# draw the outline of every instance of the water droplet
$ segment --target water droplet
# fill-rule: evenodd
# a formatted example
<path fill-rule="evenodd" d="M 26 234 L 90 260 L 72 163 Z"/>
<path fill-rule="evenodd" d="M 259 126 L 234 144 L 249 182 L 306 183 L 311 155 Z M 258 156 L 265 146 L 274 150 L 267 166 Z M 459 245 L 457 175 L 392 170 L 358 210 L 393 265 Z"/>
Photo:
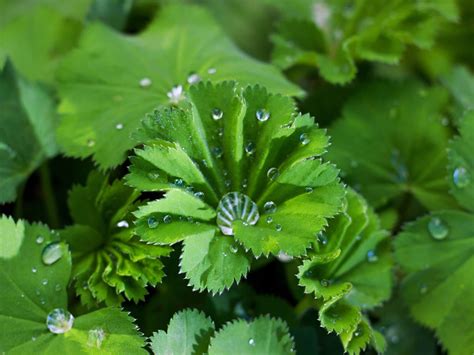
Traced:
<path fill-rule="evenodd" d="M 263 122 L 267 121 L 270 117 L 270 113 L 264 109 L 261 109 L 256 111 L 256 117 L 258 121 Z"/>
<path fill-rule="evenodd" d="M 289 255 L 284 252 L 280 251 L 277 257 L 279 261 L 284 262 L 282 263 L 287 263 L 293 260 L 293 257 Z"/>
<path fill-rule="evenodd" d="M 236 253 L 238 252 L 238 246 L 234 244 L 230 247 L 231 252 L 235 254 Z"/>
<path fill-rule="evenodd" d="M 278 232 L 279 232 L 283 229 L 282 228 L 281 224 L 276 224 L 275 226 L 275 230 Z"/>
<path fill-rule="evenodd" d="M 58 292 L 62 290 L 62 288 L 60 284 L 56 284 L 54 289 Z"/>
<path fill-rule="evenodd" d="M 33 267 L 32 270 L 33 273 L 36 273 L 37 272 L 37 268 Z"/>
<path fill-rule="evenodd" d="M 390 326 L 387 330 L 385 335 L 389 342 L 395 344 L 399 342 L 399 334 L 398 330 L 396 326 Z"/>
<path fill-rule="evenodd" d="M 309 187 L 305 187 L 305 191 L 308 193 L 312 193 L 313 192 L 313 188 L 308 186 Z"/>
<path fill-rule="evenodd" d="M 266 201 L 264 205 L 264 209 L 265 213 L 275 213 L 277 209 L 277 205 L 272 201 Z"/>
<path fill-rule="evenodd" d="M 216 73 L 217 72 L 216 68 L 209 68 L 207 72 L 212 75 Z"/>
<path fill-rule="evenodd" d="M 36 341 L 37 338 L 34 336 L 30 339 L 33 341 Z"/>
<path fill-rule="evenodd" d="M 354 333 L 354 336 L 357 337 L 361 336 L 363 333 L 363 332 L 362 328 L 358 327 Z"/>
<path fill-rule="evenodd" d="M 157 172 L 151 172 L 147 174 L 148 178 L 151 180 L 157 180 L 160 176 L 161 175 Z"/>
<path fill-rule="evenodd" d="M 95 140 L 91 139 L 88 139 L 87 142 L 87 146 L 90 147 L 91 147 L 95 146 Z"/>
<path fill-rule="evenodd" d="M 40 235 L 38 235 L 36 239 L 36 243 L 38 244 L 42 244 L 44 240 L 44 237 Z"/>
<path fill-rule="evenodd" d="M 357 168 L 359 165 L 358 161 L 356 160 L 351 160 L 350 165 L 352 168 Z"/>
<path fill-rule="evenodd" d="M 150 87 L 152 83 L 151 79 L 147 77 L 143 77 L 145 78 L 142 78 L 139 82 L 140 87 L 145 88 Z"/>
<path fill-rule="evenodd" d="M 448 228 L 441 219 L 437 217 L 432 217 L 428 223 L 428 230 L 430 234 L 434 239 L 439 240 L 445 239 L 447 236 L 449 231 Z"/>
<path fill-rule="evenodd" d="M 59 242 L 54 242 L 49 244 L 43 249 L 42 254 L 42 262 L 46 265 L 51 265 L 55 263 L 62 258 L 65 248 L 64 244 L 63 244 Z"/>
<path fill-rule="evenodd" d="M 391 157 L 391 161 L 392 165 L 396 171 L 396 173 L 395 180 L 400 183 L 405 183 L 408 179 L 408 170 L 401 158 L 400 153 L 397 149 L 393 149 Z"/>
<path fill-rule="evenodd" d="M 74 322 L 74 318 L 72 314 L 65 310 L 60 308 L 53 309 L 47 316 L 46 324 L 51 333 L 60 334 L 68 332 L 72 327 Z"/>
<path fill-rule="evenodd" d="M 223 196 L 218 205 L 217 210 L 217 224 L 224 235 L 233 235 L 233 230 L 232 225 L 233 221 L 239 220 L 248 225 L 255 225 L 259 219 L 259 213 L 257 205 L 246 195 L 239 192 L 230 192 Z"/>
<path fill-rule="evenodd" d="M 321 231 L 317 233 L 316 236 L 318 242 L 324 245 L 326 245 L 328 241 L 327 235 L 322 231 Z"/>
<path fill-rule="evenodd" d="M 121 123 L 117 123 L 115 126 L 116 129 L 118 130 L 122 130 L 124 127 L 125 126 Z"/>
<path fill-rule="evenodd" d="M 223 153 L 222 149 L 219 147 L 214 147 L 213 149 L 212 147 L 212 152 L 216 158 L 218 158 L 222 157 Z"/>
<path fill-rule="evenodd" d="M 218 108 L 214 108 L 211 113 L 212 118 L 216 121 L 220 120 L 223 116 L 223 111 L 222 111 Z"/>
<path fill-rule="evenodd" d="M 374 250 L 369 250 L 367 253 L 367 260 L 370 264 L 371 263 L 378 261 L 378 257 L 375 252 Z"/>
<path fill-rule="evenodd" d="M 270 224 L 273 222 L 273 218 L 270 216 L 269 215 L 266 219 L 266 221 L 269 225 Z"/>
<path fill-rule="evenodd" d="M 42 281 L 42 285 L 46 286 L 48 284 L 48 280 L 47 279 L 43 279 Z"/>
<path fill-rule="evenodd" d="M 324 279 L 320 280 L 320 282 L 321 286 L 325 287 L 329 286 L 330 282 L 326 279 Z"/>
<path fill-rule="evenodd" d="M 459 167 L 454 170 L 453 175 L 453 181 L 456 187 L 459 188 L 463 188 L 469 185 L 471 179 L 468 170 L 463 167 Z"/>
<path fill-rule="evenodd" d="M 255 341 L 252 337 L 250 340 L 249 338 L 249 345 L 254 346 L 255 346 Z"/>
<path fill-rule="evenodd" d="M 147 219 L 147 223 L 149 228 L 153 229 L 157 228 L 157 227 L 159 224 L 158 220 L 154 217 L 152 216 Z"/>
<path fill-rule="evenodd" d="M 129 228 L 129 225 L 127 221 L 126 220 L 122 220 L 120 221 L 115 225 L 119 228 Z"/>
<path fill-rule="evenodd" d="M 420 293 L 422 294 L 426 294 L 428 290 L 428 287 L 427 286 L 423 284 L 424 285 L 421 285 L 420 289 Z"/>
<path fill-rule="evenodd" d="M 191 85 L 198 83 L 201 79 L 199 75 L 196 73 L 193 72 L 189 74 L 187 78 L 187 82 Z"/>
<path fill-rule="evenodd" d="M 217 131 L 219 137 L 222 137 L 224 133 L 224 129 L 221 127 L 219 127 Z"/>
<path fill-rule="evenodd" d="M 226 257 L 229 255 L 225 252 L 222 252 L 222 256 Z"/>
<path fill-rule="evenodd" d="M 204 192 L 200 191 L 198 191 L 194 193 L 194 196 L 200 199 L 204 198 L 204 194 L 205 196 Z"/>
<path fill-rule="evenodd" d="M 92 347 L 101 348 L 103 340 L 105 339 L 105 331 L 101 328 L 94 328 L 88 331 L 88 341 L 87 343 L 89 347 Z"/>
<path fill-rule="evenodd" d="M 248 155 L 252 155 L 255 151 L 255 144 L 252 142 L 248 142 L 245 147 L 245 151 L 247 154 Z"/>
<path fill-rule="evenodd" d="M 165 215 L 163 218 L 163 222 L 166 224 L 168 224 L 172 222 L 172 216 L 170 215 Z"/>
<path fill-rule="evenodd" d="M 83 290 L 87 290 L 89 287 L 88 288 L 88 284 L 85 280 L 82 284 L 82 286 Z"/>
<path fill-rule="evenodd" d="M 331 15 L 331 10 L 329 6 L 325 3 L 323 2 L 318 2 L 313 5 L 312 12 L 312 17 L 315 23 L 319 28 L 324 29 L 328 26 Z"/>
<path fill-rule="evenodd" d="M 310 143 L 310 141 L 309 137 L 307 133 L 302 133 L 299 138 L 300 141 L 302 145 L 308 145 L 306 144 Z"/>
<path fill-rule="evenodd" d="M 176 179 L 175 179 L 173 184 L 178 187 L 184 187 L 185 183 L 183 179 L 178 178 Z"/>
<path fill-rule="evenodd" d="M 279 175 L 279 170 L 277 168 L 273 167 L 267 171 L 267 177 L 271 180 L 275 180 Z"/>
<path fill-rule="evenodd" d="M 181 85 L 177 85 L 173 87 L 172 88 L 167 94 L 167 95 L 171 104 L 178 104 L 184 97 L 183 87 Z"/>

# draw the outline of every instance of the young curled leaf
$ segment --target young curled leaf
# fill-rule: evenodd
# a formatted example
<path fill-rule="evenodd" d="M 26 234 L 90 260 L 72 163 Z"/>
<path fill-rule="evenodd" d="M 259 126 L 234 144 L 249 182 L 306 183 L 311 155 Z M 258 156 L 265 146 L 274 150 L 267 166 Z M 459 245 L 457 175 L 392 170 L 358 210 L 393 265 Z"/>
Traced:
<path fill-rule="evenodd" d="M 341 210 L 345 191 L 338 177 L 338 171 L 332 164 L 322 161 L 329 139 L 309 115 L 295 114 L 295 104 L 291 98 L 267 93 L 264 88 L 257 86 L 241 90 L 233 81 L 214 85 L 208 82 L 192 86 L 187 99 L 176 105 L 160 109 L 147 116 L 137 137 L 145 143 L 131 159 L 130 173 L 126 177 L 127 183 L 142 191 L 165 191 L 164 199 L 153 200 L 142 206 L 135 212 L 138 235 L 145 241 L 161 245 L 184 241 L 180 267 L 194 288 L 220 292 L 247 273 L 250 263 L 248 250 L 256 257 L 283 252 L 295 257 L 304 255 L 312 245 L 316 234 L 326 226 L 328 220 Z"/>
<path fill-rule="evenodd" d="M 82 303 L 89 307 L 102 303 L 109 305 L 118 305 L 125 299 L 136 301 L 143 300 L 147 292 L 146 285 L 156 285 L 164 276 L 162 263 L 159 258 L 169 254 L 170 248 L 147 244 L 139 239 L 134 233 L 130 212 L 136 208 L 137 192 L 118 181 L 109 184 L 107 177 L 93 171 L 89 176 L 86 186 L 74 186 L 69 195 L 69 207 L 75 224 L 60 231 L 61 237 L 69 243 L 73 257 L 72 282 L 76 293 L 80 296 Z"/>

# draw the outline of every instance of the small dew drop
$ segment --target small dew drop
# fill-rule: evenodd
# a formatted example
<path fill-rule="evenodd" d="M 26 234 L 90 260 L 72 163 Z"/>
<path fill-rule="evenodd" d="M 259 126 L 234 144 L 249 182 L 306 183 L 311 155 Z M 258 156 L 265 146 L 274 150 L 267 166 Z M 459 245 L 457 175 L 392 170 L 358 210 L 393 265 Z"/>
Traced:
<path fill-rule="evenodd" d="M 313 191 L 313 188 L 309 186 L 307 187 L 305 187 L 305 192 L 310 193 L 314 192 Z"/>
<path fill-rule="evenodd" d="M 428 223 L 428 230 L 432 238 L 436 239 L 437 240 L 442 240 L 446 238 L 449 232 L 448 228 L 444 223 L 439 217 L 432 217 Z"/>
<path fill-rule="evenodd" d="M 231 252 L 235 254 L 236 253 L 238 252 L 238 246 L 234 244 L 230 247 Z"/>
<path fill-rule="evenodd" d="M 157 227 L 159 224 L 158 220 L 154 217 L 152 216 L 147 219 L 147 223 L 149 228 L 153 229 L 157 228 Z"/>
<path fill-rule="evenodd" d="M 222 119 L 223 115 L 223 111 L 218 108 L 214 108 L 211 113 L 211 118 L 212 116 L 213 120 L 218 121 L 218 120 Z"/>
<path fill-rule="evenodd" d="M 105 338 L 105 331 L 101 328 L 94 328 L 88 331 L 88 341 L 87 343 L 89 347 L 101 348 L 103 342 Z"/>
<path fill-rule="evenodd" d="M 139 82 L 140 87 L 145 88 L 147 88 L 151 86 L 152 82 L 150 78 L 146 77 L 142 78 Z"/>
<path fill-rule="evenodd" d="M 178 178 L 174 180 L 174 185 L 178 187 L 184 187 L 185 183 L 183 179 Z"/>
<path fill-rule="evenodd" d="M 42 262 L 46 265 L 51 265 L 55 263 L 61 259 L 64 253 L 65 245 L 59 242 L 54 242 L 49 244 L 43 249 L 42 254 Z"/>
<path fill-rule="evenodd" d="M 191 85 L 198 83 L 201 79 L 199 75 L 196 73 L 193 72 L 189 74 L 187 78 L 187 82 Z"/>
<path fill-rule="evenodd" d="M 276 224 L 275 226 L 275 230 L 278 232 L 279 232 L 283 229 L 282 228 L 281 224 Z"/>
<path fill-rule="evenodd" d="M 172 218 L 171 215 L 165 215 L 163 218 L 163 222 L 166 224 L 168 224 L 172 222 Z"/>
<path fill-rule="evenodd" d="M 157 180 L 160 176 L 161 175 L 157 172 L 151 172 L 147 174 L 148 178 L 151 180 Z"/>
<path fill-rule="evenodd" d="M 115 225 L 119 228 L 129 228 L 129 224 L 126 220 L 122 220 L 120 221 Z"/>
<path fill-rule="evenodd" d="M 328 243 L 328 239 L 326 234 L 322 231 L 321 231 L 316 234 L 316 238 L 317 240 L 320 244 L 325 245 Z"/>
<path fill-rule="evenodd" d="M 42 281 L 42 285 L 46 286 L 48 284 L 48 280 L 47 279 L 43 279 Z"/>
<path fill-rule="evenodd" d="M 367 253 L 367 260 L 369 263 L 373 263 L 377 261 L 378 261 L 378 257 L 375 252 L 374 250 L 369 250 Z"/>
<path fill-rule="evenodd" d="M 249 339 L 249 343 L 248 341 L 249 345 L 254 346 L 255 346 L 255 340 L 253 338 Z"/>
<path fill-rule="evenodd" d="M 271 167 L 267 172 L 267 177 L 271 180 L 275 180 L 279 175 L 279 170 L 277 168 L 273 167 Z"/>
<path fill-rule="evenodd" d="M 38 244 L 42 244 L 44 240 L 44 237 L 40 235 L 38 235 L 36 239 L 36 243 Z"/>
<path fill-rule="evenodd" d="M 95 140 L 91 139 L 88 139 L 87 142 L 87 146 L 90 147 L 94 147 L 95 145 Z"/>
<path fill-rule="evenodd" d="M 271 224 L 273 222 L 273 218 L 270 216 L 269 215 L 266 219 L 267 224 Z"/>
<path fill-rule="evenodd" d="M 287 263 L 293 260 L 293 257 L 289 255 L 284 252 L 280 251 L 277 257 L 280 262 Z"/>
<path fill-rule="evenodd" d="M 421 285 L 420 289 L 420 293 L 422 294 L 426 294 L 428 290 L 428 287 L 427 286 L 423 284 L 424 285 Z"/>
<path fill-rule="evenodd" d="M 329 286 L 330 282 L 326 279 L 322 279 L 320 282 L 321 286 L 325 287 Z"/>
<path fill-rule="evenodd" d="M 31 339 L 33 342 L 36 341 L 37 338 L 33 336 Z"/>
<path fill-rule="evenodd" d="M 60 284 L 56 284 L 54 289 L 58 292 L 62 290 L 62 288 Z"/>
<path fill-rule="evenodd" d="M 116 129 L 118 130 L 122 130 L 124 127 L 125 126 L 121 123 L 117 123 L 115 126 Z"/>
<path fill-rule="evenodd" d="M 32 270 L 33 273 L 37 273 L 37 268 L 33 267 Z"/>
<path fill-rule="evenodd" d="M 265 213 L 271 214 L 269 213 L 275 213 L 277 210 L 277 205 L 272 201 L 267 201 L 264 205 L 264 209 Z"/>
<path fill-rule="evenodd" d="M 255 144 L 252 142 L 248 142 L 245 147 L 245 151 L 247 155 L 252 155 L 255 151 Z"/>
<path fill-rule="evenodd" d="M 270 113 L 264 109 L 261 109 L 256 111 L 256 117 L 258 121 L 263 122 L 267 121 L 270 117 Z"/>
<path fill-rule="evenodd" d="M 200 199 L 204 198 L 205 195 L 204 192 L 200 191 L 198 191 L 194 193 L 194 196 Z"/>
<path fill-rule="evenodd" d="M 464 188 L 470 184 L 471 178 L 469 173 L 467 169 L 463 167 L 459 167 L 454 170 L 453 175 L 453 179 L 454 185 L 458 188 Z"/>
<path fill-rule="evenodd" d="M 207 72 L 212 75 L 216 73 L 217 72 L 216 68 L 209 68 Z"/>
<path fill-rule="evenodd" d="M 307 133 L 302 133 L 299 138 L 300 141 L 302 145 L 306 145 L 310 143 L 310 141 L 309 137 Z"/>
<path fill-rule="evenodd" d="M 60 308 L 53 309 L 47 316 L 46 324 L 50 332 L 56 334 L 60 334 L 68 332 L 72 327 L 74 322 L 74 318 L 72 314 L 65 310 Z"/>
<path fill-rule="evenodd" d="M 222 149 L 219 147 L 214 147 L 213 149 L 212 147 L 212 152 L 216 158 L 218 158 L 222 157 L 223 153 Z"/>

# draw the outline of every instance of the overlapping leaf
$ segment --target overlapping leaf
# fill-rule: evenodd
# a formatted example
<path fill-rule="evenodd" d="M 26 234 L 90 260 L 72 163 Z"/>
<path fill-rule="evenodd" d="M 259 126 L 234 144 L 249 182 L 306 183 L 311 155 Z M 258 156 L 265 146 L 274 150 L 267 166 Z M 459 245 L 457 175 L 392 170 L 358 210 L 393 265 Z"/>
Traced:
<path fill-rule="evenodd" d="M 67 297 L 66 290 L 71 268 L 71 258 L 66 246 L 61 244 L 61 253 L 55 255 L 57 260 L 50 264 L 53 259 L 46 259 L 47 263 L 44 263 L 45 249 L 59 242 L 59 237 L 42 224 L 30 224 L 3 216 L 0 220 L 0 283 L 2 291 L 0 295 L 0 351 L 10 354 L 45 353 L 96 354 L 99 350 L 108 353 L 126 352 L 136 354 L 146 353 L 142 348 L 144 342 L 134 328 L 133 319 L 116 308 L 106 308 L 75 318 L 71 330 L 61 334 L 55 334 L 49 331 L 46 325 L 47 316 L 55 308 L 67 309 Z M 96 337 L 97 332 L 100 332 L 100 338 Z"/>
<path fill-rule="evenodd" d="M 393 64 L 398 63 L 407 45 L 414 45 L 422 48 L 431 47 L 440 24 L 445 20 L 456 20 L 458 15 L 455 2 L 450 0 L 440 2 L 435 0 L 420 2 L 413 2 L 408 0 L 387 2 L 383 0 L 371 1 L 316 1 L 302 0 L 294 2 L 268 0 L 281 8 L 283 19 L 273 40 L 274 44 L 273 60 L 279 67 L 286 68 L 299 64 L 318 67 L 321 74 L 325 79 L 333 83 L 343 84 L 352 80 L 356 73 L 356 62 L 364 60 Z"/>
<path fill-rule="evenodd" d="M 343 110 L 343 117 L 334 124 L 330 132 L 333 139 L 333 148 L 328 156 L 336 163 L 346 175 L 347 182 L 357 189 L 376 207 L 381 207 L 387 203 L 407 194 L 412 196 L 428 209 L 439 209 L 457 205 L 448 193 L 448 186 L 445 176 L 447 157 L 446 151 L 449 131 L 441 122 L 441 111 L 445 104 L 447 98 L 444 91 L 435 87 L 429 89 L 419 83 L 410 81 L 393 83 L 379 82 L 360 87 L 359 91 L 348 101 Z"/>
<path fill-rule="evenodd" d="M 16 190 L 43 161 L 55 155 L 57 151 L 54 134 L 57 120 L 54 103 L 48 92 L 41 86 L 28 82 L 16 74 L 10 62 L 7 62 L 0 74 L 0 159 L 1 163 L 0 170 L 0 203 L 13 201 L 16 196 Z"/>
<path fill-rule="evenodd" d="M 216 85 L 202 83 L 190 88 L 189 99 L 176 106 L 156 111 L 145 120 L 141 134 L 141 140 L 149 140 L 143 149 L 136 149 L 127 179 L 129 184 L 143 191 L 166 190 L 165 199 L 151 201 L 136 212 L 138 234 L 146 241 L 158 244 L 169 244 L 184 241 L 180 267 L 195 288 L 219 292 L 241 278 L 249 270 L 249 259 L 244 250 L 250 250 L 256 256 L 273 254 L 277 255 L 282 251 L 292 256 L 304 255 L 315 238 L 315 234 L 325 226 L 328 219 L 340 211 L 344 190 L 337 176 L 338 171 L 334 166 L 321 160 L 328 142 L 324 130 L 318 129 L 312 118 L 306 115 L 296 115 L 293 101 L 286 97 L 268 94 L 262 87 L 250 87 L 241 92 L 231 81 Z M 230 235 L 224 235 L 217 223 L 218 203 L 229 192 L 243 193 L 258 206 L 260 217 L 253 225 L 246 223 L 245 218 L 232 218 Z M 250 202 L 244 210 L 250 211 Z"/>
<path fill-rule="evenodd" d="M 133 232 L 130 212 L 136 207 L 135 201 L 138 196 L 137 192 L 117 181 L 109 185 L 107 177 L 94 172 L 90 175 L 86 186 L 76 186 L 71 190 L 69 198 L 69 207 L 75 224 L 61 231 L 61 237 L 69 243 L 73 258 L 73 284 L 76 294 L 80 296 L 82 303 L 90 307 L 103 302 L 107 305 L 116 305 L 121 303 L 125 298 L 136 302 L 143 299 L 147 292 L 145 288 L 148 285 L 156 285 L 164 276 L 162 263 L 159 258 L 169 254 L 169 248 L 145 244 Z"/>
<path fill-rule="evenodd" d="M 59 132 L 59 140 L 66 154 L 78 157 L 92 156 L 103 167 L 110 167 L 121 163 L 125 157 L 125 152 L 136 144 L 128 135 L 138 127 L 143 116 L 159 105 L 180 100 L 190 85 L 202 78 L 217 81 L 238 78 L 240 82 L 266 85 L 270 91 L 293 95 L 301 95 L 301 90 L 284 79 L 277 69 L 247 57 L 230 42 L 208 14 L 202 8 L 177 5 L 167 6 L 160 12 L 158 18 L 139 36 L 125 36 L 98 24 L 90 26 L 85 32 L 78 48 L 65 59 L 59 74 L 63 119 Z M 83 67 L 85 62 L 89 63 L 86 72 Z"/>
<path fill-rule="evenodd" d="M 383 337 L 377 332 L 372 329 L 370 323 L 362 312 L 378 305 L 383 301 L 389 298 L 391 289 L 391 260 L 387 238 L 388 233 L 380 228 L 378 218 L 361 197 L 349 189 L 345 211 L 339 215 L 331 222 L 327 231 L 319 235 L 318 252 L 306 259 L 299 268 L 299 284 L 305 288 L 305 293 L 311 293 L 315 295 L 321 325 L 330 332 L 334 331 L 339 335 L 346 351 L 352 354 L 357 354 L 370 343 L 379 351 L 384 348 Z"/>

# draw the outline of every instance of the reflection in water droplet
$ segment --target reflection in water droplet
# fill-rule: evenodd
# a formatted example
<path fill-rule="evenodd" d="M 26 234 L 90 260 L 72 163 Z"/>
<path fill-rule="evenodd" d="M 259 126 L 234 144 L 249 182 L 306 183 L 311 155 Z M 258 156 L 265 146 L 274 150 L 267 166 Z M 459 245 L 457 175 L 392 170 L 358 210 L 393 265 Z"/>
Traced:
<path fill-rule="evenodd" d="M 432 217 L 428 223 L 428 230 L 433 239 L 440 240 L 445 239 L 447 236 L 449 231 L 447 226 L 444 223 L 439 217 Z"/>
<path fill-rule="evenodd" d="M 245 225 L 255 225 L 259 219 L 259 213 L 257 205 L 246 195 L 239 192 L 230 192 L 223 196 L 218 205 L 217 210 L 217 224 L 224 235 L 232 235 L 234 234 L 232 225 L 233 221 L 241 220 Z"/>
<path fill-rule="evenodd" d="M 453 181 L 456 187 L 459 188 L 463 188 L 469 185 L 471 180 L 470 174 L 469 174 L 468 170 L 463 167 L 459 167 L 454 170 L 453 175 Z"/>
<path fill-rule="evenodd" d="M 307 133 L 302 133 L 299 138 L 302 145 L 308 145 L 306 144 L 310 143 L 310 141 L 309 137 Z"/>
<path fill-rule="evenodd" d="M 105 339 L 105 331 L 101 328 L 97 327 L 90 330 L 89 329 L 88 336 L 88 340 L 87 345 L 90 347 L 101 348 L 103 340 Z"/>
<path fill-rule="evenodd" d="M 270 117 L 270 113 L 264 109 L 261 109 L 256 111 L 256 117 L 258 121 L 263 122 L 267 121 Z"/>
<path fill-rule="evenodd" d="M 159 224 L 158 220 L 154 217 L 152 216 L 147 219 L 147 221 L 148 227 L 152 229 L 156 228 Z"/>
<path fill-rule="evenodd" d="M 49 244 L 43 249 L 42 254 L 42 260 L 45 265 L 51 265 L 60 260 L 64 253 L 65 249 L 65 245 L 59 242 L 54 242 Z"/>
<path fill-rule="evenodd" d="M 72 314 L 65 310 L 60 308 L 53 309 L 47 316 L 46 324 L 51 333 L 60 334 L 68 332 L 72 327 L 74 322 L 74 318 Z"/>
<path fill-rule="evenodd" d="M 217 121 L 221 119 L 223 116 L 223 111 L 218 108 L 214 108 L 212 111 L 211 115 L 213 119 L 213 120 Z"/>
<path fill-rule="evenodd" d="M 264 205 L 264 209 L 265 213 L 269 214 L 271 213 L 275 213 L 277 210 L 277 205 L 272 201 L 267 201 Z"/>
<path fill-rule="evenodd" d="M 120 221 L 115 225 L 119 228 L 129 228 L 129 224 L 126 220 L 122 220 Z"/>
<path fill-rule="evenodd" d="M 191 85 L 198 83 L 201 79 L 199 75 L 198 74 L 193 72 L 192 74 L 191 72 L 187 78 L 187 82 Z"/>
<path fill-rule="evenodd" d="M 140 87 L 145 88 L 150 87 L 152 83 L 151 79 L 147 77 L 143 77 L 145 78 L 142 78 L 139 82 Z"/>
<path fill-rule="evenodd" d="M 267 177 L 271 180 L 275 180 L 279 175 L 279 170 L 277 168 L 273 167 L 267 171 Z"/>

